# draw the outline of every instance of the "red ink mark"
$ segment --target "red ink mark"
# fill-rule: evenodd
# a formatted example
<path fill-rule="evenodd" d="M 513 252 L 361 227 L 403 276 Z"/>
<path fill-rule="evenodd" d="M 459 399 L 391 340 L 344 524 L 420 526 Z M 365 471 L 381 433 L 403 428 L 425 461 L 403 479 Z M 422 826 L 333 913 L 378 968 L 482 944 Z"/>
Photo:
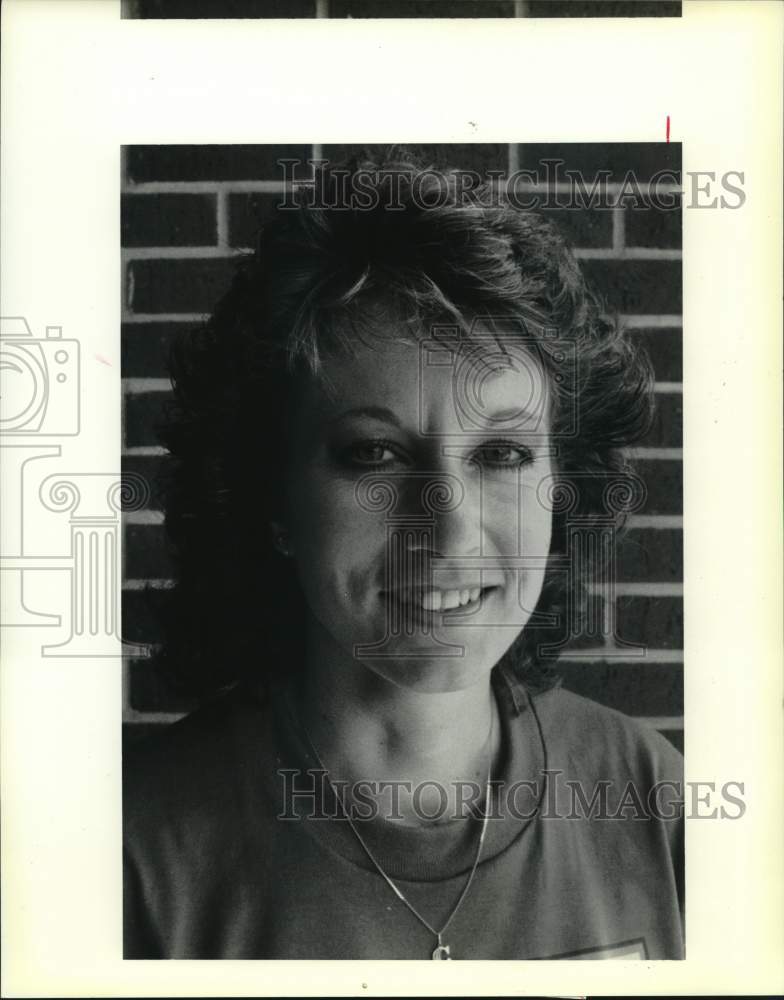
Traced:
<path fill-rule="evenodd" d="M 96 354 L 95 357 L 98 361 L 110 367 L 112 366 L 110 361 L 109 361 L 102 356 L 103 355 Z"/>
<path fill-rule="evenodd" d="M 671 116 L 667 115 L 666 120 L 666 142 L 669 143 L 670 141 L 670 117 Z"/>

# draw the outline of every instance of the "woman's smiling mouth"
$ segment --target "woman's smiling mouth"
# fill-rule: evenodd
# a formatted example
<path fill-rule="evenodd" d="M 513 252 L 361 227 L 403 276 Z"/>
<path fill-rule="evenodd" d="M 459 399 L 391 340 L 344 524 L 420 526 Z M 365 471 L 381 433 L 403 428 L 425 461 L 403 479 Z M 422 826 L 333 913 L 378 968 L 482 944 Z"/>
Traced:
<path fill-rule="evenodd" d="M 447 588 L 413 587 L 384 593 L 400 606 L 431 614 L 439 613 L 443 614 L 455 611 L 470 612 L 480 607 L 483 601 L 496 587 L 482 586 L 473 582 L 464 586 Z"/>
<path fill-rule="evenodd" d="M 466 606 L 477 601 L 481 593 L 481 586 L 445 590 L 435 589 L 424 592 L 421 596 L 421 608 L 426 611 L 447 611 Z"/>

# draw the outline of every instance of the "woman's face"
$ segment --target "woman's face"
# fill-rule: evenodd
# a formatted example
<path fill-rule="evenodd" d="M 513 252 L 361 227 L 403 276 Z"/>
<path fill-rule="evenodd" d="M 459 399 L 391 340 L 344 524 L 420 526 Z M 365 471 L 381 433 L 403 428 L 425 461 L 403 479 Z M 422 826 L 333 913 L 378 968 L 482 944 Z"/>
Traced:
<path fill-rule="evenodd" d="M 527 350 L 500 348 L 494 339 L 440 345 L 439 341 L 405 342 L 380 338 L 360 347 L 355 357 L 325 361 L 323 379 L 310 379 L 303 385 L 293 426 L 287 490 L 289 539 L 310 616 L 310 639 L 317 655 L 344 657 L 396 685 L 424 692 L 455 691 L 483 681 L 528 621 L 541 591 L 550 544 L 551 516 L 537 489 L 552 470 L 549 440 L 549 402 L 546 378 Z"/>

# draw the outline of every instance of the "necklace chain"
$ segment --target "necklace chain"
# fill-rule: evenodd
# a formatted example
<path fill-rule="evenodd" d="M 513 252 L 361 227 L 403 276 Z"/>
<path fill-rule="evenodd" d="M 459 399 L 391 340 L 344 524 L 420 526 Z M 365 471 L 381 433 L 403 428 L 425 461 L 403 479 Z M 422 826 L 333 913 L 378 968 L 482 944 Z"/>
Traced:
<path fill-rule="evenodd" d="M 326 776 L 331 790 L 351 830 L 374 866 L 397 897 L 420 922 L 427 929 L 437 938 L 437 945 L 432 954 L 434 960 L 451 959 L 450 946 L 443 943 L 443 935 L 457 913 L 467 895 L 475 876 L 480 859 L 487 830 L 490 811 L 492 760 L 492 740 L 494 729 L 494 712 L 491 711 L 491 722 L 488 737 L 488 762 L 484 816 L 472 868 L 458 899 L 440 930 L 433 927 L 416 909 L 382 867 L 359 832 L 349 814 L 342 797 L 338 793 L 326 768 L 314 746 L 304 725 L 300 719 L 300 725 L 308 747 L 319 766 Z"/>

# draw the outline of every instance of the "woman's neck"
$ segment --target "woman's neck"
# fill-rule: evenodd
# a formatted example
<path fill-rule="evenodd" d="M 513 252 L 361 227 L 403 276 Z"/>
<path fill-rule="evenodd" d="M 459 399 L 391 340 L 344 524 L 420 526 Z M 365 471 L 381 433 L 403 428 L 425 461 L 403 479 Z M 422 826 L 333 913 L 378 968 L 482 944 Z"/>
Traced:
<path fill-rule="evenodd" d="M 487 674 L 473 686 L 455 691 L 427 693 L 394 683 L 374 672 L 369 666 L 331 650 L 311 645 L 298 695 L 297 712 L 310 740 L 333 781 L 349 782 L 349 790 L 359 782 L 370 782 L 374 789 L 381 789 L 381 783 L 400 783 L 397 814 L 389 816 L 414 825 L 460 817 L 460 801 L 470 801 L 473 787 L 484 792 L 491 763 L 497 760 L 501 737 L 494 694 Z M 382 810 L 390 801 L 387 784 L 377 798 Z M 419 795 L 412 793 L 420 785 Z"/>

